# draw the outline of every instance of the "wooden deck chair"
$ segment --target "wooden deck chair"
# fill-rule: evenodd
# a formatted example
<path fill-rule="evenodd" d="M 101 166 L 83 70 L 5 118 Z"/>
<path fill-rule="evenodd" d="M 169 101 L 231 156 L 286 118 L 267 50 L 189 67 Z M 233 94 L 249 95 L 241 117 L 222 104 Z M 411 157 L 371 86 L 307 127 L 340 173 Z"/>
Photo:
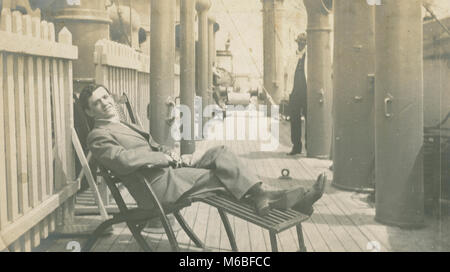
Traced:
<path fill-rule="evenodd" d="M 261 227 L 269 231 L 272 251 L 278 251 L 276 235 L 280 232 L 296 226 L 299 247 L 300 251 L 306 251 L 301 223 L 310 217 L 293 210 L 284 211 L 273 209 L 265 216 L 259 216 L 250 205 L 237 201 L 229 196 L 211 194 L 184 200 L 183 202 L 163 207 L 159 201 L 151 186 L 147 186 L 149 195 L 156 208 L 152 210 L 146 210 L 138 208 L 129 209 L 123 200 L 117 186 L 122 182 L 107 169 L 100 167 L 102 173 L 111 192 L 119 207 L 120 213 L 100 225 L 85 245 L 82 251 L 89 251 L 95 242 L 105 229 L 112 225 L 125 222 L 131 231 L 133 236 L 144 251 L 151 251 L 152 249 L 142 236 L 141 232 L 148 220 L 159 216 L 165 230 L 173 251 L 178 251 L 179 247 L 172 228 L 168 220 L 166 215 L 172 213 L 175 217 L 180 225 L 197 247 L 205 248 L 203 242 L 199 239 L 188 225 L 180 214 L 180 210 L 188 206 L 193 202 L 202 202 L 217 208 L 221 219 L 226 231 L 230 243 L 232 251 L 238 251 L 237 244 L 227 214 L 231 214 L 237 217 Z M 130 119 L 139 124 L 139 120 L 125 94 L 125 103 Z M 145 176 L 140 175 L 140 182 L 146 182 Z M 317 178 L 322 179 L 327 179 L 324 173 Z"/>
<path fill-rule="evenodd" d="M 180 210 L 192 204 L 189 199 L 182 202 L 171 205 L 161 205 L 156 196 L 151 186 L 146 186 L 147 191 L 146 194 L 150 197 L 154 207 L 153 209 L 129 208 L 122 196 L 119 187 L 123 181 L 113 175 L 112 171 L 99 165 L 99 170 L 119 209 L 119 213 L 113 215 L 112 219 L 108 219 L 99 225 L 83 247 L 81 251 L 90 251 L 100 236 L 109 228 L 114 225 L 121 223 L 126 223 L 136 241 L 144 251 L 152 251 L 152 247 L 147 242 L 141 233 L 148 220 L 159 217 L 161 221 L 173 251 L 179 251 L 179 247 L 173 230 L 167 217 L 168 214 L 173 214 L 180 225 L 197 247 L 204 248 L 204 245 L 188 225 L 180 213 Z M 126 107 L 131 121 L 141 125 L 139 119 L 134 112 L 125 94 Z M 144 175 L 137 173 L 139 177 L 138 182 L 145 182 L 149 184 Z M 85 114 L 80 111 L 79 114 Z"/>
<path fill-rule="evenodd" d="M 149 252 L 153 251 L 152 247 L 147 242 L 141 233 L 149 220 L 159 216 L 173 251 L 179 251 L 179 246 L 176 240 L 176 237 L 167 217 L 168 214 L 173 214 L 182 228 L 197 247 L 204 248 L 204 244 L 195 234 L 186 222 L 180 213 L 180 210 L 191 205 L 190 199 L 171 205 L 161 205 L 151 186 L 146 186 L 146 194 L 150 196 L 155 208 L 154 209 L 128 208 L 118 188 L 122 182 L 119 178 L 115 177 L 111 171 L 105 168 L 100 166 L 100 171 L 118 206 L 120 213 L 114 214 L 112 219 L 107 220 L 98 226 L 90 238 L 83 247 L 83 251 L 89 251 L 98 239 L 106 229 L 113 225 L 125 222 L 130 230 L 133 236 L 139 245 L 144 251 Z M 149 184 L 144 175 L 138 175 L 140 179 L 135 182 L 144 182 Z"/>
<path fill-rule="evenodd" d="M 93 126 L 93 121 L 86 116 L 78 102 L 78 98 L 74 93 L 73 97 L 74 103 L 74 127 L 72 133 L 72 141 L 78 160 L 77 162 L 81 168 L 81 170 L 77 177 L 77 181 L 81 182 L 84 178 L 92 192 L 99 212 L 103 220 L 108 219 L 108 212 L 102 199 L 101 194 L 96 182 L 97 174 L 99 170 L 94 160 L 91 160 L 92 155 L 87 146 L 86 139 L 89 132 Z M 126 121 L 126 115 L 121 105 L 117 105 L 117 109 L 119 113 L 121 120 Z M 125 101 L 129 101 L 125 95 L 125 100 L 119 101 L 120 104 L 125 104 Z M 130 113 L 131 107 L 128 103 L 127 107 Z M 133 115 L 132 119 L 133 123 L 135 119 Z"/>
<path fill-rule="evenodd" d="M 217 208 L 222 222 L 225 228 L 231 247 L 233 251 L 238 251 L 238 249 L 234 235 L 227 214 L 231 214 L 244 220 L 259 226 L 269 231 L 272 252 L 278 251 L 277 240 L 277 234 L 294 226 L 296 227 L 298 243 L 300 251 L 306 252 L 306 247 L 304 241 L 303 232 L 301 224 L 310 217 L 294 210 L 283 211 L 274 209 L 270 211 L 269 215 L 265 216 L 260 216 L 256 214 L 253 208 L 248 204 L 237 201 L 231 197 L 223 195 L 217 195 L 213 194 L 205 196 L 189 199 L 193 202 L 199 201 Z M 139 119 L 139 116 L 135 112 L 125 93 L 124 93 L 122 98 L 126 106 L 130 118 L 132 122 L 138 125 L 142 128 L 142 124 Z M 318 179 L 327 179 L 326 174 L 323 173 L 318 176 Z"/>
<path fill-rule="evenodd" d="M 108 219 L 108 207 L 110 213 L 115 213 L 117 209 L 111 206 L 105 207 L 110 203 L 107 203 L 109 198 L 106 198 L 106 203 L 104 202 L 102 196 L 101 198 L 102 193 L 106 194 L 108 193 L 101 190 L 107 190 L 107 187 L 98 187 L 96 181 L 98 170 L 97 166 L 94 160 L 90 160 L 92 155 L 88 149 L 86 141 L 87 136 L 93 125 L 93 121 L 89 118 L 87 118 L 78 102 L 78 98 L 74 93 L 73 97 L 74 101 L 74 129 L 72 133 L 72 141 L 78 159 L 76 162 L 81 169 L 77 179 L 82 185 L 83 190 L 85 187 L 85 183 L 80 181 L 86 181 L 93 194 L 99 212 L 103 219 Z M 128 99 L 125 94 L 124 98 L 113 96 L 117 103 L 116 108 L 122 121 L 127 121 L 127 117 L 122 107 Z M 127 108 L 130 113 L 131 107 L 128 103 Z M 136 117 L 131 117 L 134 124 Z M 138 118 L 139 125 L 142 126 Z"/>
<path fill-rule="evenodd" d="M 93 125 L 86 116 L 78 102 L 78 97 L 74 94 L 73 98 L 74 100 L 74 127 L 72 130 L 72 141 L 79 163 L 81 167 L 81 170 L 77 178 L 77 181 L 81 181 L 84 177 L 94 194 L 94 196 L 98 209 L 103 220 L 107 220 L 108 216 L 106 209 L 95 181 L 97 167 L 94 163 L 92 170 L 90 165 L 91 159 L 91 153 L 87 150 L 86 140 L 87 136 Z"/>

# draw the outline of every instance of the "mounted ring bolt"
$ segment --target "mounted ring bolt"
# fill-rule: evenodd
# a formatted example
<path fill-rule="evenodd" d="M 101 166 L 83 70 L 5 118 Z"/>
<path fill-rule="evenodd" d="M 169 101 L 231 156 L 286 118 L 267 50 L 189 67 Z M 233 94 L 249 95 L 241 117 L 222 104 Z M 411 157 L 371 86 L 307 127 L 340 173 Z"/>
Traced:
<path fill-rule="evenodd" d="M 289 169 L 283 168 L 285 169 L 282 169 L 281 173 L 281 177 L 278 179 L 293 179 L 290 177 L 290 173 Z"/>

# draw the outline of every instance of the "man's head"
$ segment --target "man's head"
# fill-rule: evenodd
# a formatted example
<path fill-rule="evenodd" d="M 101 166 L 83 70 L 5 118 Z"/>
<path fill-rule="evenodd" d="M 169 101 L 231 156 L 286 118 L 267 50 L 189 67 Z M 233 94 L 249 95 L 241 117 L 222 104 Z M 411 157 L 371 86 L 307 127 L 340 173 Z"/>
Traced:
<path fill-rule="evenodd" d="M 116 109 L 114 100 L 109 91 L 105 86 L 96 84 L 90 84 L 83 89 L 80 95 L 79 100 L 81 106 L 86 113 L 86 114 L 95 119 L 109 119 L 114 118 L 119 116 Z"/>
<path fill-rule="evenodd" d="M 298 46 L 298 50 L 301 51 L 306 47 L 307 43 L 307 38 L 306 33 L 300 33 L 297 37 L 295 41 L 296 41 Z"/>

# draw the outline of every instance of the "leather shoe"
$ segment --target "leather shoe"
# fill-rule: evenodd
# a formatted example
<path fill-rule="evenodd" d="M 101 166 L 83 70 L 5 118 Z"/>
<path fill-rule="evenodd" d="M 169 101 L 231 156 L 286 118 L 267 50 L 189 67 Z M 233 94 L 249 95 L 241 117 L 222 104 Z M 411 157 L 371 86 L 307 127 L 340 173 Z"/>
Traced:
<path fill-rule="evenodd" d="M 304 189 L 300 187 L 290 190 L 272 191 L 268 191 L 261 189 L 261 191 L 251 196 L 257 214 L 263 216 L 268 215 L 270 210 L 274 208 L 283 210 L 287 210 L 291 208 L 303 197 L 304 193 Z"/>
<path fill-rule="evenodd" d="M 297 150 L 293 149 L 288 153 L 286 154 L 290 156 L 291 156 L 299 154 L 301 154 L 301 150 Z"/>
<path fill-rule="evenodd" d="M 305 193 L 303 198 L 295 204 L 292 208 L 293 209 L 300 212 L 304 214 L 310 215 L 312 214 L 314 210 L 312 206 L 315 202 L 321 198 L 325 189 L 326 181 L 327 181 L 327 177 L 325 173 L 321 173 L 318 177 L 314 185 L 313 185 L 312 189 Z"/>

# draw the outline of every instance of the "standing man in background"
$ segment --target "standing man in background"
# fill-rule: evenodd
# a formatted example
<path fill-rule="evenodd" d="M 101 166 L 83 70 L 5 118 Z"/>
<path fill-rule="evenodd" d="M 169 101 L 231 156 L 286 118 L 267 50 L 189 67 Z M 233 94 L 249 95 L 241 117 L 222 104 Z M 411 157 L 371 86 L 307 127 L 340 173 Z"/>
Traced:
<path fill-rule="evenodd" d="M 298 46 L 297 55 L 299 58 L 295 72 L 294 79 L 293 89 L 289 97 L 288 114 L 290 118 L 291 130 L 291 139 L 293 146 L 291 151 L 286 155 L 294 155 L 302 153 L 302 123 L 301 118 L 303 114 L 305 121 L 307 116 L 307 85 L 305 68 L 307 39 L 305 33 L 302 33 L 297 36 L 296 41 Z M 306 137 L 306 130 L 305 132 L 305 139 Z M 306 142 L 305 147 L 306 149 Z"/>

